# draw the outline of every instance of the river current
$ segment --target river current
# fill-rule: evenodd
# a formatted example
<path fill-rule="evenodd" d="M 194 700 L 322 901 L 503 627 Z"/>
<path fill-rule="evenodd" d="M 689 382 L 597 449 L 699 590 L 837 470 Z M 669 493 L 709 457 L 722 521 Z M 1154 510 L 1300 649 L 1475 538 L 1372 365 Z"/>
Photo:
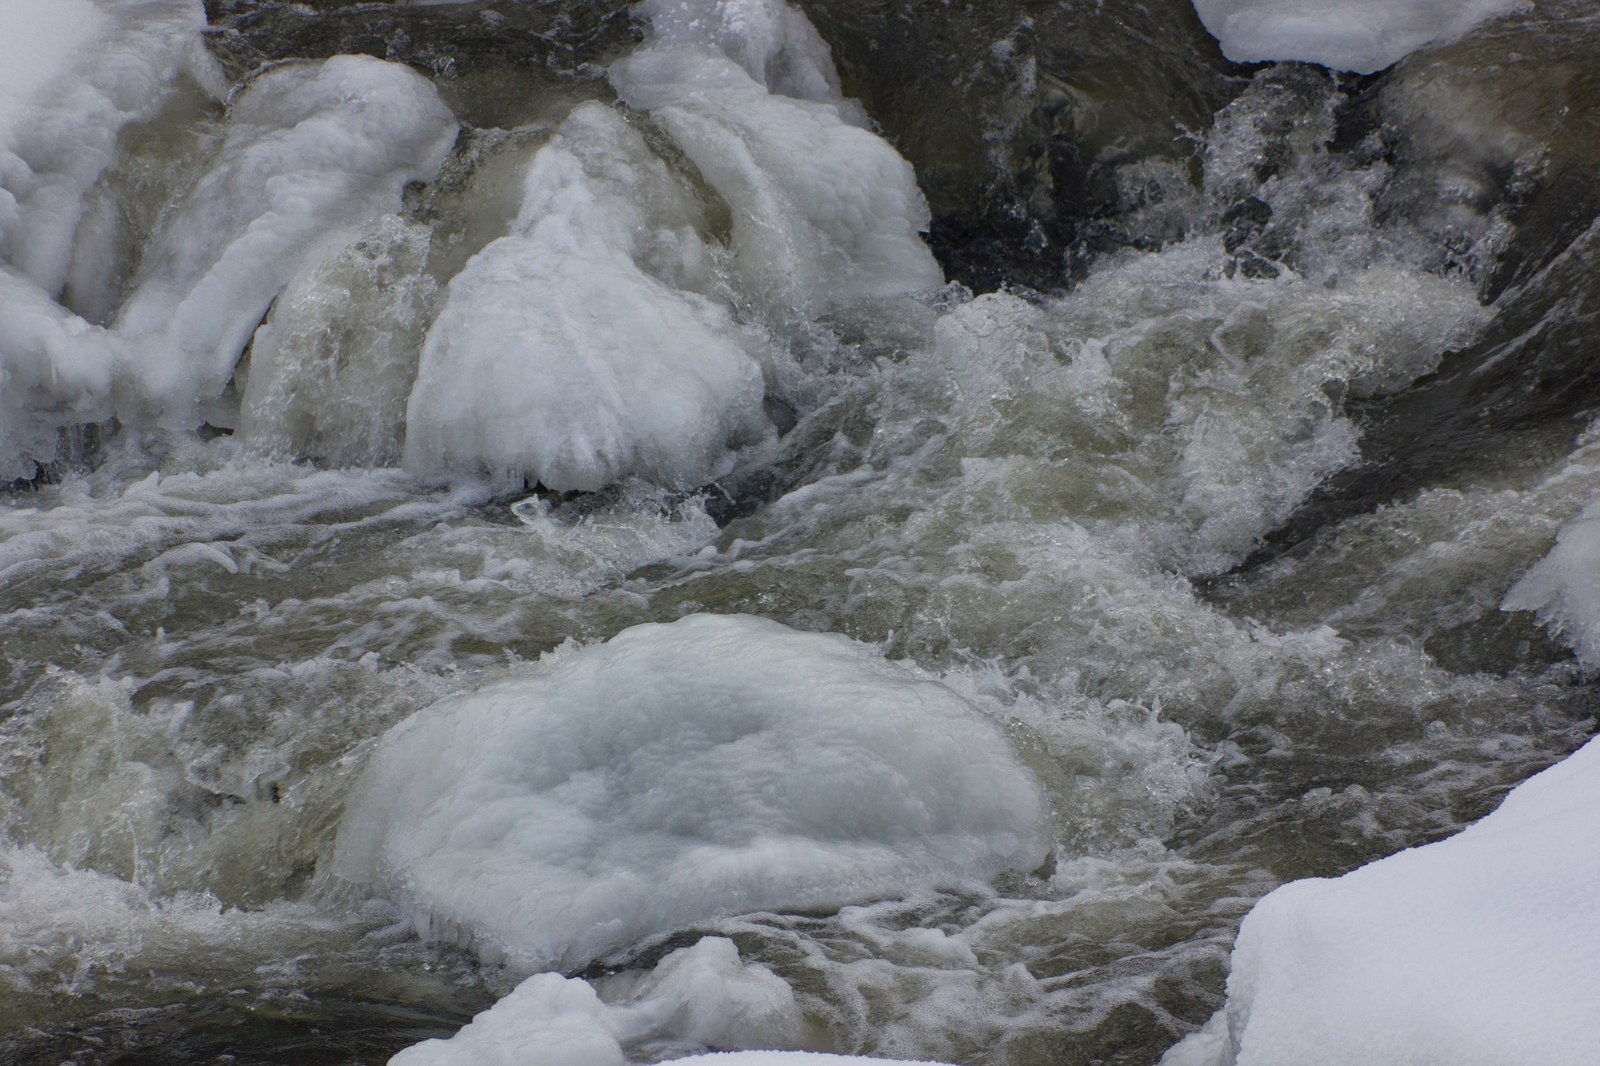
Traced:
<path fill-rule="evenodd" d="M 690 995 L 741 1025 L 637 1008 L 621 1042 L 631 1063 L 725 1049 L 783 1047 L 988 1066 L 1153 1061 L 1218 1009 L 1237 924 L 1265 892 L 1451 835 L 1595 732 L 1584 600 L 1521 580 L 1600 494 L 1595 402 L 1600 24 L 1590 4 L 1542 1 L 1365 76 L 1298 62 L 1230 63 L 1185 1 L 951 4 L 914 0 L 385 3 L 85 0 L 50 77 L 0 108 L 0 474 L 16 479 L 0 499 L 0 1058 L 19 1063 L 378 1063 L 418 1040 L 449 1035 L 537 971 L 584 978 L 607 1004 L 648 1004 L 680 950 L 738 952 Z"/>

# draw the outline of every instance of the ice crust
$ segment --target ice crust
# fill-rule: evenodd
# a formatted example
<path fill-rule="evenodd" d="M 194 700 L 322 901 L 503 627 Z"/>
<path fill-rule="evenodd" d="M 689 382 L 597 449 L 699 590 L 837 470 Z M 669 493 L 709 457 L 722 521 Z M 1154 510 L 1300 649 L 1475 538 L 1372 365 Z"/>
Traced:
<path fill-rule="evenodd" d="M 1449 840 L 1402 852 L 1335 879 L 1294 881 L 1263 898 L 1244 921 L 1234 952 L 1226 1005 L 1204 1029 L 1166 1054 L 1163 1066 L 1249 1066 L 1275 1064 L 1453 1063 L 1462 1066 L 1531 1062 L 1570 1066 L 1600 1061 L 1600 1033 L 1594 1025 L 1593 989 L 1600 985 L 1600 918 L 1593 901 L 1600 878 L 1600 840 L 1593 817 L 1600 804 L 1600 741 L 1592 741 L 1577 753 L 1515 788 L 1493 814 Z"/>
<path fill-rule="evenodd" d="M 598 102 L 579 106 L 535 158 L 525 180 L 522 209 L 509 234 L 485 247 L 452 282 L 425 344 L 408 412 L 404 465 L 425 477 L 482 476 L 511 490 L 535 480 L 552 489 L 597 489 L 629 475 L 688 489 L 729 471 L 738 451 L 771 435 L 760 406 L 772 362 L 765 327 L 801 325 L 832 309 L 939 287 L 943 275 L 922 239 L 929 213 L 909 164 L 867 128 L 860 109 L 842 99 L 827 47 L 797 8 L 772 0 L 673 2 L 640 5 L 650 33 L 644 46 L 611 67 L 610 80 L 628 106 L 651 115 L 710 187 L 669 169 L 628 122 Z M 711 211 L 732 213 L 728 244 L 712 234 Z"/>
<path fill-rule="evenodd" d="M 756 617 L 702 615 L 629 629 L 604 645 L 561 654 L 415 716 L 387 734 L 356 787 L 340 830 L 334 868 L 338 876 L 409 906 L 422 933 L 461 939 L 526 969 L 575 968 L 693 923 L 756 910 L 829 908 L 932 886 L 970 885 L 1004 871 L 1035 869 L 1050 851 L 1042 791 L 995 724 L 952 690 L 841 636 L 802 633 Z"/>
<path fill-rule="evenodd" d="M 226 90 L 219 71 L 199 43 L 198 32 L 206 23 L 200 0 L 11 0 L 6 9 L 4 42 L 0 42 L 0 258 L 52 296 L 59 295 L 74 256 L 74 240 L 88 190 L 115 159 L 119 133 L 131 123 L 148 120 L 160 109 L 178 78 L 186 74 L 216 95 Z"/>
<path fill-rule="evenodd" d="M 217 164 L 198 184 L 148 251 L 140 284 L 117 317 L 116 330 L 141 348 L 140 393 L 174 429 L 191 421 L 196 399 L 220 394 L 257 324 L 309 252 L 332 233 L 345 232 L 398 207 L 402 187 L 436 172 L 455 137 L 457 122 L 429 82 L 406 67 L 360 56 L 338 56 L 321 63 L 288 65 L 263 74 L 230 108 L 229 132 Z M 150 353 L 166 353 L 159 363 Z"/>
<path fill-rule="evenodd" d="M 1360 73 L 1371 73 L 1392 65 L 1423 46 L 1458 39 L 1483 22 L 1527 8 L 1529 0 L 1345 0 L 1339 4 L 1320 0 L 1193 0 L 1195 9 L 1206 29 L 1218 40 L 1226 57 L 1237 62 L 1297 60 Z"/>

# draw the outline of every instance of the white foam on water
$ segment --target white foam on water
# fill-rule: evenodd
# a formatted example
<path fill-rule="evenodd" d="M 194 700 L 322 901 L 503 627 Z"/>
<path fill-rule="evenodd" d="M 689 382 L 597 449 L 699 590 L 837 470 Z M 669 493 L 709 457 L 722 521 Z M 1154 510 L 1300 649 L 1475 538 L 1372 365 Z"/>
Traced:
<path fill-rule="evenodd" d="M 1133 253 L 1109 259 L 1071 295 L 1037 304 L 1006 294 L 988 294 L 952 310 L 937 322 L 936 343 L 890 375 L 881 405 L 895 424 L 916 425 L 934 387 L 955 393 L 949 449 L 960 449 L 970 482 L 990 481 L 1023 499 L 1047 497 L 1051 484 L 1084 498 L 1098 479 L 1104 499 L 1092 528 L 1104 534 L 1126 521 L 1120 540 L 1166 567 L 1196 575 L 1230 568 L 1295 509 L 1323 479 L 1356 457 L 1357 430 L 1329 397 L 1336 388 L 1367 392 L 1396 387 L 1433 368 L 1443 352 L 1472 336 L 1486 318 L 1467 284 L 1382 262 L 1348 272 L 1335 288 L 1286 271 L 1276 279 L 1218 278 L 1215 238 L 1200 237 L 1155 253 Z M 890 430 L 874 446 L 898 447 Z"/>
<path fill-rule="evenodd" d="M 1530 0 L 1358 0 L 1330 3 L 1319 0 L 1193 0 L 1195 9 L 1206 29 L 1218 40 L 1226 57 L 1237 62 L 1298 60 L 1361 73 L 1371 73 L 1391 65 L 1420 48 L 1462 37 L 1483 22 L 1527 8 Z"/>
<path fill-rule="evenodd" d="M 1600 1058 L 1591 991 L 1600 980 L 1600 920 L 1592 904 L 1593 886 L 1600 881 L 1600 841 L 1592 815 L 1600 801 L 1600 742 L 1592 741 L 1575 755 L 1516 787 L 1494 813 L 1450 839 L 1390 856 L 1337 879 L 1296 881 L 1263 898 L 1244 921 L 1234 952 L 1226 1005 L 1201 1032 L 1178 1045 L 1163 1058 L 1164 1066 L 1245 1066 L 1282 1063 L 1451 1062 L 1471 1066 L 1516 1062 L 1581 1064 Z"/>
<path fill-rule="evenodd" d="M 631 474 L 676 487 L 692 487 L 729 469 L 735 449 L 760 441 L 770 430 L 761 409 L 764 377 L 752 351 L 760 342 L 744 335 L 723 304 L 709 297 L 711 253 L 699 233 L 704 223 L 695 200 L 620 116 L 596 102 L 578 107 L 528 169 L 521 212 L 510 234 L 486 246 L 450 283 L 440 313 L 429 331 L 407 413 L 406 467 L 429 476 L 481 472 L 508 489 L 536 480 L 553 489 L 598 489 Z"/>
<path fill-rule="evenodd" d="M 465 486 L 453 492 L 419 497 L 417 481 L 396 470 L 318 471 L 288 464 L 254 462 L 240 458 L 237 447 L 191 447 L 172 463 L 175 473 L 152 470 L 140 477 L 118 478 L 113 471 L 66 479 L 58 488 L 37 497 L 18 496 L 0 506 L 0 578 L 10 583 L 49 573 L 57 583 L 102 566 L 115 568 L 121 560 L 148 555 L 148 568 L 175 551 L 208 548 L 224 568 L 243 572 L 260 563 L 275 565 L 250 545 L 251 534 L 262 536 L 261 548 L 271 543 L 272 534 L 316 526 L 319 538 L 342 527 L 346 533 L 368 522 L 403 521 L 447 514 L 483 497 L 481 487 Z"/>
<path fill-rule="evenodd" d="M 943 275 L 921 237 L 930 220 L 910 165 L 888 144 L 864 127 L 864 115 L 840 96 L 829 52 L 803 15 L 781 0 L 743 0 L 728 5 L 695 0 L 665 0 L 639 8 L 653 29 L 645 45 L 611 67 L 610 78 L 623 100 L 659 122 L 733 212 L 733 267 L 745 297 L 770 316 L 812 318 L 828 310 L 866 300 L 936 289 Z"/>
<path fill-rule="evenodd" d="M 793 991 L 766 966 L 742 962 L 732 940 L 707 936 L 691 947 L 669 953 L 653 970 L 586 982 L 547 972 L 531 977 L 449 1039 L 433 1039 L 404 1050 L 389 1061 L 395 1066 L 511 1066 L 526 1062 L 529 1049 L 538 1048 L 540 1062 L 555 1066 L 621 1066 L 629 1060 L 628 1051 L 647 1041 L 651 1060 L 679 1057 L 672 1050 L 714 1047 L 793 1048 L 803 1046 L 804 1022 Z"/>
<path fill-rule="evenodd" d="M 801 633 L 762 618 L 702 615 L 667 625 L 638 625 L 599 647 L 568 651 L 412 718 L 386 736 L 352 795 L 332 871 L 341 879 L 410 906 L 423 933 L 462 939 L 527 969 L 570 968 L 624 951 L 648 937 L 728 915 L 768 908 L 827 908 L 929 886 L 972 886 L 1006 870 L 1033 870 L 1051 848 L 1043 794 L 994 723 L 949 689 L 842 637 Z"/>
<path fill-rule="evenodd" d="M 260 911 L 229 910 L 202 893 L 153 896 L 126 880 L 53 862 L 42 850 L 8 843 L 0 846 L 0 992 L 9 1002 L 0 1011 L 4 1016 L 53 996 L 85 994 L 130 969 L 172 969 L 195 980 L 199 969 L 252 955 L 268 967 L 286 951 L 307 950 L 342 929 L 342 922 L 312 905 L 280 902 Z M 26 1025 L 33 1019 L 8 1017 L 13 1024 Z"/>

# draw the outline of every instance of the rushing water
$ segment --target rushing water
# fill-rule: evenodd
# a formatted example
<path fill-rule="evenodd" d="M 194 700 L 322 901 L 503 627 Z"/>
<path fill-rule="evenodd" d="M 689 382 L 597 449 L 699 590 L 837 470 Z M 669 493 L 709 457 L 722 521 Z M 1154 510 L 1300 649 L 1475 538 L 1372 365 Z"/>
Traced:
<path fill-rule="evenodd" d="M 143 102 L 106 126 L 104 172 L 60 151 L 47 113 L 22 148 L 0 292 L 0 442 L 17 481 L 0 505 L 0 1057 L 17 1062 L 375 1062 L 422 1038 L 449 1034 L 538 966 L 415 888 L 334 869 L 365 830 L 345 809 L 380 736 L 420 708 L 563 661 L 638 624 L 742 613 L 863 643 L 848 655 L 902 663 L 906 685 L 938 680 L 1041 790 L 1050 860 L 890 882 L 849 873 L 774 910 L 718 906 L 565 960 L 609 1000 L 624 1001 L 667 952 L 721 934 L 788 985 L 803 1023 L 711 1039 L 669 1024 L 631 1034 L 627 1051 L 641 1062 L 717 1047 L 778 1045 L 980 1064 L 1150 1062 L 1219 1006 L 1232 936 L 1251 903 L 1285 879 L 1327 875 L 1454 832 L 1593 733 L 1596 695 L 1562 638 L 1502 601 L 1600 490 L 1600 439 L 1593 434 L 1600 24 L 1585 4 L 1544 3 L 1370 77 L 1224 61 L 1185 2 L 948 5 L 921 1 L 627 7 L 611 3 L 301 4 L 209 3 L 208 54 L 164 45 Z M 594 682 L 606 707 L 642 688 L 722 684 L 721 665 Z M 139 28 L 194 17 L 181 1 L 104 5 Z M 407 779 L 365 778 L 362 805 L 399 808 L 426 761 Z M 711 772 L 674 795 L 681 819 L 710 818 Z M 115 58 L 160 51 L 127 32 L 96 45 Z"/>

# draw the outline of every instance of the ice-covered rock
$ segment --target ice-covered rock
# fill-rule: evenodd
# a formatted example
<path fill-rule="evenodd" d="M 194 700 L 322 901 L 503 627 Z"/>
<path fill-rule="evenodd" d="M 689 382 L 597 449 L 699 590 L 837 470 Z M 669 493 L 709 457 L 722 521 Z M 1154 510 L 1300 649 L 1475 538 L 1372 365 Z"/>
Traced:
<path fill-rule="evenodd" d="M 402 1051 L 390 1061 L 396 1066 L 518 1066 L 536 1061 L 542 1066 L 621 1066 L 626 1060 L 624 1045 L 647 1040 L 654 1046 L 793 1048 L 801 1045 L 804 1023 L 792 989 L 766 966 L 742 962 L 732 940 L 707 936 L 693 946 L 669 953 L 651 972 L 601 979 L 599 992 L 585 981 L 547 972 L 530 978 L 448 1040 L 429 1040 Z"/>
<path fill-rule="evenodd" d="M 1321 0 L 1192 0 L 1204 27 L 1218 40 L 1226 57 L 1238 62 L 1298 60 L 1361 73 L 1370 73 L 1391 65 L 1422 46 L 1460 38 L 1481 23 L 1528 7 L 1528 0 L 1346 0 L 1337 4 Z"/>
<path fill-rule="evenodd" d="M 130 123 L 147 120 L 159 110 L 176 80 L 185 73 L 218 95 L 226 88 L 198 38 L 206 18 L 198 0 L 8 0 L 0 48 L 0 257 L 51 295 L 59 295 L 71 265 L 76 230 L 84 211 L 85 194 L 116 158 L 119 133 Z"/>
<path fill-rule="evenodd" d="M 435 174 L 456 136 L 457 122 L 430 82 L 405 66 L 362 56 L 337 56 L 320 63 L 287 64 L 262 74 L 230 107 L 228 134 L 216 163 L 176 209 L 146 251 L 138 285 L 116 318 L 115 329 L 139 348 L 138 364 L 126 368 L 130 398 L 119 404 L 119 414 L 143 405 L 158 419 L 176 427 L 191 425 L 198 403 L 221 393 L 260 319 L 312 250 L 399 208 L 403 186 Z"/>
<path fill-rule="evenodd" d="M 1003 871 L 1036 869 L 1052 844 L 1042 792 L 997 725 L 950 689 L 841 636 L 804 633 L 755 617 L 702 615 L 629 629 L 602 646 L 564 651 L 473 693 L 439 703 L 386 735 L 352 794 L 338 837 L 335 874 L 408 907 L 422 933 L 464 940 L 527 969 L 572 968 L 620 952 L 652 935 L 755 910 L 827 908 L 939 886 L 972 886 Z"/>
<path fill-rule="evenodd" d="M 667 0 L 639 7 L 650 28 L 645 45 L 611 67 L 610 78 L 625 102 L 668 133 L 699 176 L 674 173 L 625 119 L 599 103 L 580 105 L 537 155 L 526 178 L 522 209 L 509 234 L 485 247 L 452 282 L 426 343 L 407 418 L 406 466 L 424 476 L 481 475 L 510 489 L 532 480 L 557 489 L 596 489 L 631 475 L 674 487 L 691 487 L 728 472 L 738 451 L 770 433 L 761 411 L 766 326 L 800 324 L 842 306 L 937 288 L 943 276 L 921 236 L 929 214 L 910 167 L 841 95 L 827 47 L 798 10 L 778 0 Z"/>
<path fill-rule="evenodd" d="M 1556 545 L 1509 590 L 1501 606 L 1507 610 L 1530 610 L 1538 613 L 1539 620 L 1574 649 L 1580 661 L 1590 668 L 1600 666 L 1600 500 L 1592 500 L 1579 517 L 1560 528 Z"/>
<path fill-rule="evenodd" d="M 1272 1064 L 1450 1063 L 1459 1066 L 1524 1063 L 1572 1066 L 1600 1061 L 1600 1031 L 1594 1024 L 1593 990 L 1600 985 L 1600 909 L 1595 906 L 1595 887 L 1600 884 L 1600 837 L 1594 822 L 1600 803 L 1600 741 L 1592 741 L 1577 753 L 1517 787 L 1494 813 L 1453 838 L 1391 856 L 1339 878 L 1296 881 L 1269 894 L 1246 916 L 1234 952 L 1226 1005 L 1205 1027 L 1166 1054 L 1164 1066 L 1266 1066 Z"/>
<path fill-rule="evenodd" d="M 734 449 L 761 439 L 768 428 L 761 410 L 763 375 L 726 307 L 709 296 L 709 252 L 699 233 L 704 220 L 692 196 L 621 117 L 601 104 L 580 105 L 535 158 L 525 180 L 523 205 L 511 232 L 476 255 L 448 287 L 443 308 L 428 334 L 407 415 L 406 466 L 422 474 L 483 473 L 511 488 L 533 479 L 555 489 L 597 489 L 631 474 L 676 487 L 692 487 L 727 470 Z"/>
<path fill-rule="evenodd" d="M 610 78 L 624 100 L 660 123 L 731 209 L 735 270 L 748 297 L 771 314 L 813 316 L 845 304 L 939 287 L 944 278 L 921 236 L 929 224 L 928 209 L 910 166 L 889 144 L 867 129 L 860 109 L 842 98 L 827 47 L 800 13 L 781 0 L 712 3 L 707 0 L 653 0 L 639 9 L 653 28 L 647 45 L 612 66 Z"/>
<path fill-rule="evenodd" d="M 230 106 L 228 128 L 212 164 L 164 220 L 142 255 L 129 295 L 108 327 L 89 323 L 55 299 L 68 269 L 85 193 L 112 159 L 120 126 L 149 115 L 181 43 L 198 28 L 183 21 L 184 5 L 151 0 L 108 7 L 130 19 L 118 50 L 101 41 L 101 62 L 115 74 L 77 79 L 72 93 L 26 109 L 0 159 L 0 229 L 7 242 L 0 280 L 0 477 L 27 476 L 53 457 L 56 427 L 117 417 L 126 425 L 189 429 L 209 417 L 226 424 L 232 415 L 208 407 L 224 392 L 252 334 L 279 291 L 325 246 L 338 247 L 379 217 L 398 208 L 405 183 L 435 174 L 456 135 L 456 120 L 428 81 L 404 66 L 358 56 L 283 65 L 261 74 Z"/>

